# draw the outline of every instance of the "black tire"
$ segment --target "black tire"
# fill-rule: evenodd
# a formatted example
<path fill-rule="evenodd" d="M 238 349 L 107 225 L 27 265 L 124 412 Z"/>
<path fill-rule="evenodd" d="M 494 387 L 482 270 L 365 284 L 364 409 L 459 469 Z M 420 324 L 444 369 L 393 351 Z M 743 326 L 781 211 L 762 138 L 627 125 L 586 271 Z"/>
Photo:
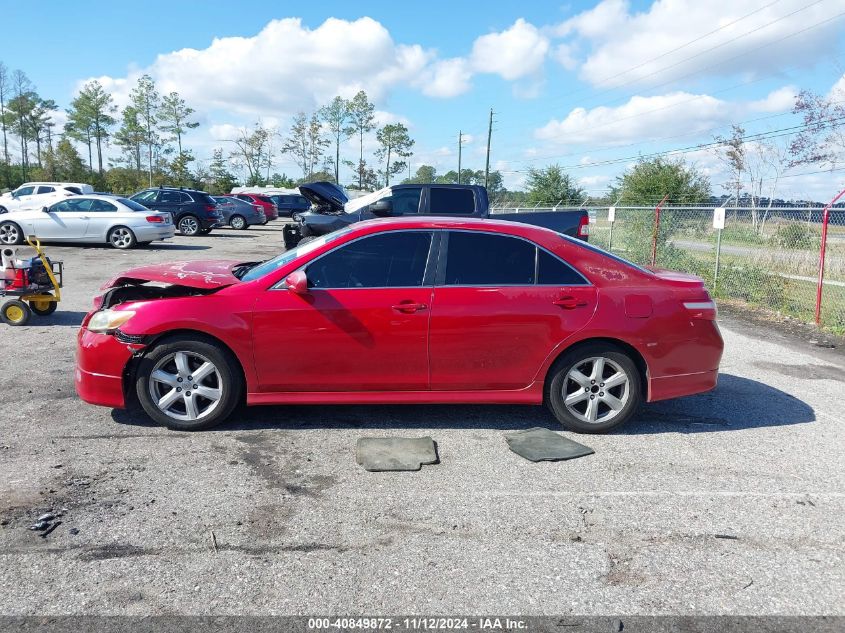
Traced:
<path fill-rule="evenodd" d="M 33 313 L 39 316 L 48 316 L 56 311 L 58 305 L 56 301 L 44 301 L 30 300 L 28 304 Z M 44 307 L 39 307 L 41 303 Z"/>
<path fill-rule="evenodd" d="M 189 214 L 179 219 L 178 226 L 179 233 L 184 236 L 191 237 L 198 235 L 201 231 L 201 226 L 197 217 Z"/>
<path fill-rule="evenodd" d="M 156 422 L 174 430 L 193 431 L 211 428 L 225 421 L 240 401 L 243 388 L 242 375 L 236 359 L 227 349 L 205 338 L 192 336 L 179 336 L 165 339 L 149 350 L 139 362 L 135 374 L 135 389 L 138 400 L 145 412 Z M 187 385 L 184 391 L 176 387 L 182 395 L 176 395 L 176 400 L 165 413 L 153 399 L 153 392 L 167 390 L 166 395 L 170 395 L 170 390 L 166 387 L 159 387 L 163 382 L 150 380 L 151 373 L 157 368 L 174 376 L 179 375 L 179 370 L 173 357 L 180 353 L 188 356 L 186 368 L 196 370 L 205 362 L 211 362 L 216 373 L 211 376 L 200 378 L 199 382 L 211 379 L 211 384 L 202 384 L 201 388 L 221 391 L 213 410 L 194 419 L 181 419 L 172 415 L 188 416 L 189 412 L 187 402 L 191 397 L 198 414 L 208 399 L 191 393 L 190 389 L 199 387 L 186 382 L 192 376 L 182 377 L 178 384 Z M 174 368 L 178 373 L 172 374 Z"/>
<path fill-rule="evenodd" d="M 127 250 L 132 248 L 137 244 L 137 240 L 133 231 L 127 227 L 121 226 L 116 226 L 109 231 L 107 239 L 110 245 L 115 248 L 121 250 Z"/>
<path fill-rule="evenodd" d="M 605 343 L 590 343 L 576 347 L 563 355 L 551 368 L 546 384 L 545 403 L 560 424 L 574 432 L 592 434 L 603 433 L 624 423 L 637 411 L 642 399 L 642 375 L 633 359 L 619 347 Z M 618 383 L 621 379 L 616 375 L 620 372 L 624 374 L 625 382 L 607 387 L 604 381 Z M 596 361 L 601 359 L 601 365 Z"/>
<path fill-rule="evenodd" d="M 237 214 L 231 216 L 229 221 L 229 225 L 232 229 L 239 230 L 244 230 L 248 228 L 248 224 L 244 216 Z"/>
<path fill-rule="evenodd" d="M 0 320 L 11 326 L 23 326 L 29 321 L 32 315 L 31 309 L 25 302 L 15 299 L 4 302 L 0 308 Z"/>
<path fill-rule="evenodd" d="M 14 222 L 9 221 L 0 222 L 0 245 L 6 246 L 22 244 L 24 243 L 24 234 L 19 225 Z"/>

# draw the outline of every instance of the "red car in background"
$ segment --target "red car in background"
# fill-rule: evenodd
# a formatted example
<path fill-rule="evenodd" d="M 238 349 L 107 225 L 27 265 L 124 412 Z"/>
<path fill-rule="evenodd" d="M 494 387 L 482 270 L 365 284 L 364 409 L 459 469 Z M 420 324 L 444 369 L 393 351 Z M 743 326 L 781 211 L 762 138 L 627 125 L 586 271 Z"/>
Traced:
<path fill-rule="evenodd" d="M 279 217 L 278 209 L 273 201 L 268 197 L 260 194 L 242 193 L 237 193 L 230 196 L 259 206 L 263 209 L 266 217 L 268 221 L 274 220 Z"/>
<path fill-rule="evenodd" d="M 471 403 L 546 404 L 563 427 L 580 432 L 604 432 L 626 421 L 643 401 L 655 401 L 713 390 L 724 345 L 715 320 L 716 306 L 699 278 L 686 274 L 644 269 L 582 241 L 531 225 L 491 220 L 396 218 L 361 222 L 316 239 L 265 262 L 203 261 L 153 265 L 131 270 L 109 281 L 79 330 L 75 383 L 82 400 L 119 409 L 136 397 L 151 419 L 172 428 L 190 430 L 212 427 L 226 419 L 240 401 L 250 404 Z"/>

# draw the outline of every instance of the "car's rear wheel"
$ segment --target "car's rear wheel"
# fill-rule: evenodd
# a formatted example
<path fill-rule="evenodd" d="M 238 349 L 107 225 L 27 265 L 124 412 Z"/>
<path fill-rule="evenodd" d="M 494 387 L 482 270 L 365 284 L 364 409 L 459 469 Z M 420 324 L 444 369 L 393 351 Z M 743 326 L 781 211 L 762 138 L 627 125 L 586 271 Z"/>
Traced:
<path fill-rule="evenodd" d="M 137 368 L 135 384 L 137 396 L 142 407 L 153 420 L 172 429 L 192 431 L 210 428 L 219 424 L 227 418 L 240 400 L 242 388 L 242 382 L 236 361 L 228 351 L 210 342 L 197 338 L 180 338 L 167 340 L 156 346 L 142 358 Z"/>
<path fill-rule="evenodd" d="M 9 245 L 15 245 L 23 243 L 24 239 L 23 232 L 19 226 L 13 222 L 8 221 L 0 223 L 0 244 Z"/>
<path fill-rule="evenodd" d="M 125 250 L 134 247 L 137 242 L 134 234 L 128 227 L 118 226 L 111 229 L 108 236 L 109 243 L 115 248 Z"/>
<path fill-rule="evenodd" d="M 232 229 L 241 230 L 245 230 L 248 226 L 246 220 L 243 216 L 239 215 L 233 215 L 230 219 L 229 224 Z"/>
<path fill-rule="evenodd" d="M 641 374 L 634 360 L 621 349 L 613 345 L 601 343 L 594 343 L 580 346 L 563 355 L 554 365 L 547 380 L 546 395 L 547 406 L 563 426 L 570 430 L 581 433 L 602 433 L 620 425 L 629 419 L 637 409 L 641 401 Z"/>
<path fill-rule="evenodd" d="M 190 237 L 198 235 L 201 228 L 198 219 L 192 215 L 186 215 L 179 220 L 178 227 L 181 235 Z"/>

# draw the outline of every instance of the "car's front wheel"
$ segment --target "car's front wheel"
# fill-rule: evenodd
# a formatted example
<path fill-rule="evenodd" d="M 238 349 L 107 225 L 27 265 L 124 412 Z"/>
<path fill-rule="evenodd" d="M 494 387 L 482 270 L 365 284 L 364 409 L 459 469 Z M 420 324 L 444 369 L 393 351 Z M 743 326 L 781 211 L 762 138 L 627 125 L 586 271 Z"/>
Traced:
<path fill-rule="evenodd" d="M 127 227 L 118 226 L 113 228 L 109 233 L 108 238 L 109 243 L 115 248 L 123 250 L 130 249 L 136 245 L 136 238 L 133 232 Z"/>
<path fill-rule="evenodd" d="M 242 389 L 242 380 L 236 361 L 228 351 L 208 341 L 199 338 L 181 337 L 167 340 L 157 345 L 141 359 L 136 372 L 135 386 L 140 405 L 153 420 L 172 429 L 192 431 L 210 428 L 223 422 L 231 413 L 240 400 Z"/>
<path fill-rule="evenodd" d="M 569 430 L 581 433 L 602 433 L 622 424 L 630 418 L 637 409 L 641 401 L 641 374 L 635 362 L 621 349 L 613 345 L 602 343 L 581 345 L 563 355 L 552 367 L 546 389 L 546 404 L 560 423 Z"/>
<path fill-rule="evenodd" d="M 194 215 L 186 215 L 179 220 L 178 227 L 181 235 L 191 237 L 199 234 L 201 229 L 199 221 Z"/>
<path fill-rule="evenodd" d="M 10 221 L 7 221 L 0 223 L 0 244 L 7 245 L 13 245 L 22 244 L 24 240 L 23 230 L 15 223 Z"/>

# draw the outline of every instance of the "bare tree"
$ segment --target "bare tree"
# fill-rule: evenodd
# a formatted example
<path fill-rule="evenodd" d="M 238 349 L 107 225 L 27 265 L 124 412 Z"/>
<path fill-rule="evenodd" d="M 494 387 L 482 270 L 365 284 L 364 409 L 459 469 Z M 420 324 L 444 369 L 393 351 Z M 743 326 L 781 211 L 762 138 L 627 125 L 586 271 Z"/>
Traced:
<path fill-rule="evenodd" d="M 274 131 L 270 129 L 263 127 L 261 123 L 257 122 L 252 129 L 242 128 L 238 131 L 238 137 L 228 141 L 234 143 L 236 149 L 230 153 L 230 158 L 235 166 L 246 171 L 248 177 L 246 185 L 257 185 L 263 182 L 262 171 L 271 167 L 273 163 L 270 149 L 270 141 Z"/>

